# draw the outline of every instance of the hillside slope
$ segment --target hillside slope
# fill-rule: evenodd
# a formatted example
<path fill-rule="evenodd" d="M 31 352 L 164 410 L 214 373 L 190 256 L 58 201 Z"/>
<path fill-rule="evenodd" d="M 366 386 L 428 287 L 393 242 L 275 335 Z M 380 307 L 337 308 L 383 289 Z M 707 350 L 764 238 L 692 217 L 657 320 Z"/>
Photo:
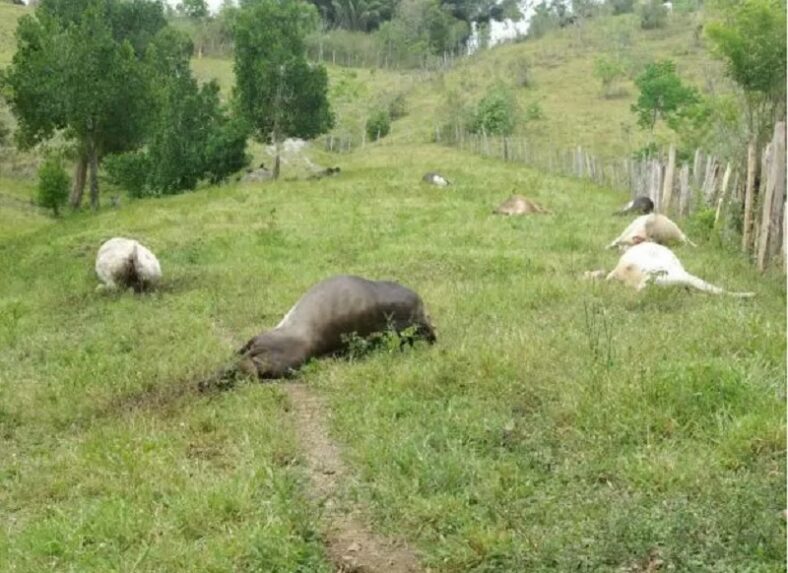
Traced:
<path fill-rule="evenodd" d="M 586 78 L 588 59 L 573 33 L 597 37 L 591 28 L 491 50 L 442 75 L 331 68 L 331 90 L 339 120 L 337 135 L 359 136 L 368 110 L 402 90 L 409 108 L 389 137 L 342 156 L 311 146 L 310 155 L 323 165 L 340 163 L 342 174 L 321 180 L 211 186 L 184 195 L 121 202 L 121 208 L 78 213 L 56 220 L 0 205 L 0 571 L 277 572 L 319 573 L 337 570 L 327 546 L 337 508 L 365 516 L 372 530 L 409 543 L 425 567 L 437 573 L 535 571 L 783 571 L 785 552 L 786 292 L 781 271 L 759 275 L 748 261 L 707 241 L 708 227 L 689 219 L 684 230 L 700 247 L 675 249 L 688 270 L 727 289 L 756 291 L 753 301 L 668 289 L 636 293 L 616 284 L 583 282 L 583 271 L 613 267 L 619 255 L 602 248 L 628 222 L 610 215 L 623 198 L 610 190 L 430 144 L 443 94 L 467 82 L 466 96 L 473 100 L 506 71 L 493 71 L 525 55 L 537 61 L 534 87 L 522 90 L 523 102 L 539 92 L 546 117 L 539 128 L 544 145 L 584 143 L 569 136 L 580 134 L 614 154 L 623 149 L 614 124 L 627 114 L 627 100 L 605 100 L 568 82 L 574 74 Z M 420 293 L 437 328 L 438 344 L 401 349 L 396 339 L 372 352 L 310 362 L 297 378 L 328 405 L 327 426 L 346 467 L 337 497 L 328 503 L 310 487 L 309 457 L 299 443 L 304 429 L 286 382 L 241 384 L 227 393 L 201 394 L 195 384 L 224 363 L 251 336 L 276 324 L 305 290 L 321 279 L 340 272 L 399 281 Z M 143 295 L 97 292 L 93 264 L 98 245 L 114 235 L 138 238 L 159 256 L 165 276 L 159 289 Z M 549 207 L 551 215 L 501 219 L 490 211 L 514 190 Z M 639 46 L 644 55 L 682 47 L 688 31 L 677 26 Z M 201 78 L 218 77 L 227 91 L 232 81 L 230 61 L 202 59 L 193 64 Z M 33 182 L 0 178 L 0 191 L 17 201 L 33 192 Z M 455 184 L 442 190 L 421 183 L 424 171 L 440 170 Z"/>
<path fill-rule="evenodd" d="M 785 291 L 781 275 L 760 277 L 745 260 L 706 246 L 696 229 L 687 229 L 702 246 L 677 250 L 688 269 L 711 281 L 736 290 L 756 290 L 756 300 L 742 301 L 680 291 L 634 293 L 614 284 L 589 284 L 578 278 L 586 269 L 611 268 L 618 256 L 601 247 L 624 223 L 609 215 L 621 199 L 614 193 L 434 146 L 373 145 L 344 159 L 342 175 L 322 181 L 214 187 L 178 197 L 135 201 L 118 210 L 78 215 L 15 238 L 0 238 L 0 265 L 8 270 L 0 284 L 0 559 L 15 571 L 330 571 L 322 543 L 323 511 L 310 498 L 296 437 L 299 429 L 281 384 L 249 384 L 216 396 L 200 396 L 194 383 L 224 362 L 247 337 L 275 324 L 307 287 L 336 272 L 398 280 L 420 292 L 438 328 L 438 345 L 400 352 L 396 347 L 351 360 L 322 360 L 309 365 L 300 378 L 332 404 L 332 427 L 354 477 L 342 489 L 342 504 L 367 506 L 374 528 L 409 541 L 432 571 L 632 570 L 657 558 L 676 570 L 780 570 L 785 552 L 785 403 Z M 160 256 L 165 278 L 160 290 L 145 296 L 96 294 L 92 260 L 100 242 L 116 234 L 139 238 Z M 490 215 L 491 208 L 514 188 L 546 204 L 555 214 L 511 220 Z M 457 184 L 447 190 L 424 186 L 419 176 L 438 165 Z"/>

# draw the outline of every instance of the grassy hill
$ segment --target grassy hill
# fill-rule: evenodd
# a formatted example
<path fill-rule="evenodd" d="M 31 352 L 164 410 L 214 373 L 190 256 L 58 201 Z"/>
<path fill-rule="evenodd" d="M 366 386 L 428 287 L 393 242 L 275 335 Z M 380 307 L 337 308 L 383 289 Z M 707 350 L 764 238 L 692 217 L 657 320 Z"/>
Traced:
<path fill-rule="evenodd" d="M 568 33 L 486 52 L 441 77 L 332 68 L 332 92 L 343 129 L 360 129 L 365 111 L 399 90 L 406 91 L 409 111 L 386 139 L 341 157 L 312 148 L 317 163 L 342 165 L 341 176 L 321 180 L 213 186 L 180 196 L 122 202 L 122 207 L 56 219 L 0 202 L 0 510 L 0 571 L 226 571 L 333 572 L 326 544 L 332 509 L 313 497 L 287 383 L 248 383 L 221 394 L 199 394 L 195 383 L 220 365 L 249 337 L 276 324 L 303 292 L 320 279 L 340 272 L 397 280 L 420 292 L 438 329 L 438 344 L 404 350 L 385 347 L 366 356 L 309 363 L 298 379 L 329 403 L 331 433 L 351 471 L 334 503 L 365 515 L 374 530 L 408 542 L 429 569 L 436 572 L 587 571 L 785 571 L 785 283 L 779 269 L 760 276 L 743 257 L 720 249 L 699 220 L 681 223 L 699 247 L 675 249 L 688 270 L 721 287 L 757 292 L 752 301 L 674 290 L 633 292 L 615 284 L 585 282 L 579 278 L 586 269 L 612 268 L 618 255 L 602 248 L 627 222 L 609 215 L 623 200 L 613 191 L 428 144 L 442 90 L 469 80 L 468 98 L 495 80 L 492 61 L 503 67 L 522 52 L 557 64 L 536 69 L 534 89 L 544 96 L 546 143 L 569 142 L 570 108 L 592 116 L 579 133 L 601 143 L 616 130 L 591 122 L 626 116 L 626 100 L 597 100 L 567 80 L 587 69 L 561 48 L 579 40 Z M 159 256 L 165 277 L 160 288 L 146 295 L 97 293 L 93 258 L 102 241 L 116 235 L 139 238 Z M 514 189 L 546 205 L 553 215 L 499 219 L 490 210 Z M 204 59 L 194 63 L 198 74 L 231 83 L 229 62 Z M 0 189 L 12 201 L 29 196 L 34 182 L 5 178 Z M 687 34 L 678 28 L 652 36 L 642 53 L 662 42 L 667 53 Z M 456 184 L 443 190 L 419 183 L 427 170 L 441 170 Z"/>

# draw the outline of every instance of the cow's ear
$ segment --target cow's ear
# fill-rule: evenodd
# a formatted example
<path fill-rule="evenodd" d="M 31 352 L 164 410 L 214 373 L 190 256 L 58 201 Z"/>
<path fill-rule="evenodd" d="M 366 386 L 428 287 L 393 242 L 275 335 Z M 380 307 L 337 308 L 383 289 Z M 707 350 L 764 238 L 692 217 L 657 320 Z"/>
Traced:
<path fill-rule="evenodd" d="M 636 236 L 632 237 L 632 241 L 633 245 L 636 245 L 640 243 L 645 242 L 645 237 L 638 235 L 634 235 Z"/>

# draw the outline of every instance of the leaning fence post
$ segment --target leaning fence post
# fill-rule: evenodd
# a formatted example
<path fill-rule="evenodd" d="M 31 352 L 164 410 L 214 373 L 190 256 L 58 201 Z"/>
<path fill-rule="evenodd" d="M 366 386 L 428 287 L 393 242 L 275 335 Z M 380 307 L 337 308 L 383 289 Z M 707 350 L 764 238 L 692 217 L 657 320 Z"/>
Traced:
<path fill-rule="evenodd" d="M 714 221 L 714 228 L 718 225 L 721 215 L 724 201 L 725 201 L 730 178 L 731 174 L 731 165 L 728 161 L 724 174 L 721 188 L 717 204 Z"/>
<path fill-rule="evenodd" d="M 770 256 L 776 253 L 779 246 L 778 237 L 772 237 L 774 245 L 769 249 L 770 237 L 773 233 L 772 227 L 779 218 L 785 192 L 785 122 L 778 122 L 775 126 L 773 139 L 764 153 L 764 160 L 761 179 L 766 178 L 765 193 L 762 194 L 763 200 L 763 207 L 760 228 L 760 235 L 758 239 L 757 266 L 760 271 L 765 270 Z M 774 210 L 778 201 L 777 212 L 775 217 Z M 779 227 L 773 230 L 779 232 Z"/>

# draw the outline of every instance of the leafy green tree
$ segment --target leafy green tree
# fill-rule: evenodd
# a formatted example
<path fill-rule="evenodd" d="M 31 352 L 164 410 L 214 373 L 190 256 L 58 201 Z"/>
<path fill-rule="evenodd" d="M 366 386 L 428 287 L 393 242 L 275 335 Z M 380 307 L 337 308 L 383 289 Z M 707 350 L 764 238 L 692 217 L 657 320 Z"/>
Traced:
<path fill-rule="evenodd" d="M 371 141 L 375 141 L 386 136 L 390 131 L 390 118 L 389 113 L 385 110 L 375 110 L 369 117 L 366 123 L 366 132 L 368 137 Z"/>
<path fill-rule="evenodd" d="M 258 140 L 270 142 L 277 147 L 273 178 L 278 178 L 280 167 L 280 144 L 287 137 L 312 138 L 329 130 L 334 122 L 327 95 L 328 89 L 327 73 L 324 67 L 306 62 L 304 39 L 305 33 L 316 24 L 314 9 L 296 0 L 251 0 L 242 6 L 236 21 L 235 32 L 235 70 L 236 80 L 235 97 L 240 114 L 247 122 Z"/>
<path fill-rule="evenodd" d="M 108 170 L 113 180 L 125 188 L 134 196 L 172 194 L 195 188 L 200 180 L 207 177 L 215 183 L 243 167 L 247 162 L 245 151 L 247 131 L 243 122 L 231 120 L 220 104 L 218 83 L 212 81 L 200 86 L 192 75 L 189 63 L 192 45 L 184 34 L 172 29 L 164 29 L 149 48 L 146 60 L 155 85 L 156 113 L 146 140 L 147 146 L 143 152 L 126 153 L 111 159 Z"/>
<path fill-rule="evenodd" d="M 615 93 L 614 87 L 616 82 L 625 76 L 626 71 L 619 61 L 607 57 L 601 56 L 595 59 L 593 72 L 594 76 L 601 81 L 604 97 L 612 97 Z"/>
<path fill-rule="evenodd" d="M 647 30 L 662 28 L 667 24 L 668 13 L 666 8 L 661 0 L 647 0 L 640 6 L 640 20 L 641 28 Z"/>
<path fill-rule="evenodd" d="M 69 176 L 65 171 L 59 158 L 52 156 L 48 156 L 38 170 L 38 180 L 37 193 L 38 203 L 45 208 L 52 209 L 56 217 L 59 216 L 61 207 L 65 205 L 69 192 Z"/>
<path fill-rule="evenodd" d="M 208 17 L 208 7 L 205 0 L 183 0 L 178 6 L 178 10 L 183 13 L 186 17 L 198 20 Z"/>
<path fill-rule="evenodd" d="M 770 130 L 772 123 L 785 113 L 786 87 L 786 5 L 779 0 L 746 0 L 728 4 L 723 10 L 723 20 L 710 23 L 707 27 L 707 34 L 712 43 L 715 54 L 725 61 L 727 75 L 733 79 L 743 91 L 746 101 L 747 125 L 751 136 L 762 137 Z"/>
<path fill-rule="evenodd" d="M 680 114 L 699 100 L 695 88 L 685 86 L 676 72 L 675 64 L 670 59 L 648 65 L 643 73 L 636 78 L 635 82 L 640 91 L 639 99 L 631 108 L 638 118 L 638 123 L 641 127 L 653 130 L 657 120 L 662 119 L 668 121 Z"/>
<path fill-rule="evenodd" d="M 497 86 L 490 91 L 479 101 L 474 117 L 470 126 L 470 131 L 476 133 L 482 132 L 487 134 L 508 135 L 512 133 L 516 126 L 518 111 L 515 98 L 511 92 L 502 86 Z"/>
<path fill-rule="evenodd" d="M 34 15 L 21 18 L 16 32 L 17 50 L 4 76 L 10 106 L 18 120 L 18 143 L 25 148 L 47 139 L 60 130 L 77 142 L 80 156 L 71 203 L 74 208 L 80 206 L 86 171 L 89 173 L 91 207 L 97 208 L 99 201 L 98 167 L 103 155 L 139 145 L 145 133 L 146 121 L 152 109 L 149 86 L 141 56 L 147 42 L 164 23 L 161 5 L 150 6 L 141 0 L 122 2 L 118 0 L 43 0 Z"/>

